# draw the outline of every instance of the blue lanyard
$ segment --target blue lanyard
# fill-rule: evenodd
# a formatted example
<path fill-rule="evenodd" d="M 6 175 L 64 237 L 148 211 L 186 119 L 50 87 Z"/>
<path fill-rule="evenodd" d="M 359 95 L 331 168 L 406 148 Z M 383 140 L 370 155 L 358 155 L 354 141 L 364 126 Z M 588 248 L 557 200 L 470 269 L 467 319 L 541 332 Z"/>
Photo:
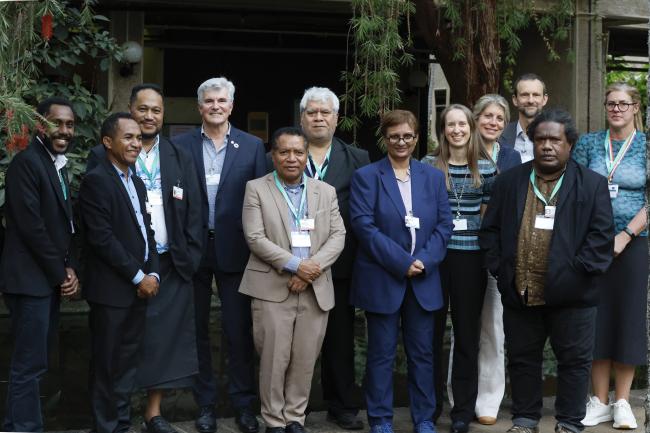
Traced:
<path fill-rule="evenodd" d="M 329 160 L 332 146 L 330 145 L 322 165 L 319 169 L 318 165 L 314 161 L 310 153 L 309 156 L 309 164 L 307 164 L 308 173 L 310 176 L 319 180 L 323 180 L 329 166 Z"/>
<path fill-rule="evenodd" d="M 296 209 L 292 202 L 288 196 L 277 175 L 277 171 L 273 172 L 275 183 L 277 187 L 283 196 L 295 220 L 295 226 L 300 229 L 300 220 L 303 216 L 305 206 L 305 202 L 307 193 L 307 187 L 306 183 L 300 200 L 299 209 Z"/>

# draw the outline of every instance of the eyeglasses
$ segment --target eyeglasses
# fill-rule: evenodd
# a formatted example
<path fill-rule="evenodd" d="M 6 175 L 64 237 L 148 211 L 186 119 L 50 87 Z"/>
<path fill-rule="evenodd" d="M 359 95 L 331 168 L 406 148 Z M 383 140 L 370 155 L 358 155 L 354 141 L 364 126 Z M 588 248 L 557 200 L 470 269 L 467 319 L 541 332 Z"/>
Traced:
<path fill-rule="evenodd" d="M 609 101 L 604 104 L 608 112 L 609 111 L 614 111 L 617 106 L 619 110 L 621 112 L 626 112 L 629 108 L 631 106 L 636 105 L 636 102 L 618 102 Z"/>
<path fill-rule="evenodd" d="M 402 136 L 397 135 L 393 135 L 386 137 L 389 143 L 392 144 L 397 144 L 401 141 L 404 141 L 405 144 L 409 144 L 418 136 L 411 134 L 406 134 Z"/>

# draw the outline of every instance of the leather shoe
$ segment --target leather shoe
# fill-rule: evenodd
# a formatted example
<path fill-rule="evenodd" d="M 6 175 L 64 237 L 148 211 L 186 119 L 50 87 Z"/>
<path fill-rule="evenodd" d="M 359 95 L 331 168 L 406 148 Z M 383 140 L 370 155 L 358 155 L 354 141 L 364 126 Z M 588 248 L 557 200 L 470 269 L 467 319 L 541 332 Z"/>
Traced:
<path fill-rule="evenodd" d="M 269 427 L 267 426 L 265 430 L 266 433 L 285 433 L 285 428 L 283 427 Z"/>
<path fill-rule="evenodd" d="M 257 418 L 251 410 L 246 408 L 241 410 L 237 412 L 235 419 L 237 425 L 239 429 L 242 433 L 257 433 L 259 430 L 259 424 Z"/>
<path fill-rule="evenodd" d="M 327 414 L 327 420 L 333 423 L 346 430 L 358 430 L 363 429 L 363 423 L 356 414 L 348 412 L 341 412 L 336 414 L 329 412 Z"/>
<path fill-rule="evenodd" d="M 144 422 L 147 433 L 178 433 L 178 431 L 166 420 L 161 416 L 154 416 L 148 421 Z"/>
<path fill-rule="evenodd" d="M 302 425 L 298 422 L 290 422 L 285 428 L 285 432 L 288 433 L 306 433 L 306 431 Z"/>
<path fill-rule="evenodd" d="M 450 432 L 453 433 L 467 433 L 469 429 L 469 424 L 463 421 L 453 421 L 452 423 Z"/>
<path fill-rule="evenodd" d="M 487 416 L 478 416 L 477 419 L 478 423 L 482 425 L 492 425 L 496 424 L 497 420 L 495 417 Z"/>
<path fill-rule="evenodd" d="M 214 407 L 210 406 L 201 407 L 199 415 L 195 422 L 196 430 L 200 433 L 213 433 L 217 430 L 216 413 Z"/>

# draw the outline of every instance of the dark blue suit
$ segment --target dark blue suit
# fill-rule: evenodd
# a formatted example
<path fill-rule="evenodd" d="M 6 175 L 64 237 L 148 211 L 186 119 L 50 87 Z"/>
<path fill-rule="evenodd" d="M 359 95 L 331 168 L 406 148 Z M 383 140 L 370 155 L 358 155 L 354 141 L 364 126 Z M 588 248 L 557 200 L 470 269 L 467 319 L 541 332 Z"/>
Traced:
<path fill-rule="evenodd" d="M 196 324 L 197 328 L 197 349 L 199 360 L 199 374 L 194 387 L 195 399 L 200 406 L 213 406 L 217 400 L 217 387 L 212 368 L 209 334 L 209 318 L 213 276 L 216 280 L 222 308 L 222 326 L 225 334 L 229 360 L 229 392 L 233 407 L 238 410 L 249 407 L 256 397 L 254 370 L 254 352 L 250 303 L 250 298 L 237 292 L 250 253 L 243 235 L 241 216 L 246 182 L 266 174 L 265 150 L 262 141 L 256 137 L 231 126 L 230 134 L 215 203 L 214 231 L 209 233 L 208 217 L 209 211 L 203 153 L 203 140 L 200 128 L 175 137 L 174 141 L 178 146 L 189 150 L 193 156 L 201 192 L 204 247 L 202 263 L 194 279 Z"/>
<path fill-rule="evenodd" d="M 513 148 L 506 145 L 501 145 L 499 151 L 497 158 L 497 168 L 500 173 L 506 171 L 511 168 L 519 165 L 522 163 L 521 159 L 521 155 Z"/>
<path fill-rule="evenodd" d="M 443 172 L 414 160 L 410 161 L 411 191 L 414 216 L 419 218 L 420 228 L 416 230 L 414 254 L 410 254 L 412 241 L 410 231 L 405 225 L 406 212 L 392 167 L 388 159 L 384 159 L 355 171 L 351 185 L 350 208 L 350 223 L 360 243 L 354 267 L 350 299 L 352 304 L 366 311 L 368 326 L 367 380 L 366 395 L 369 423 L 374 425 L 392 421 L 392 371 L 396 348 L 400 318 L 408 361 L 409 392 L 412 417 L 415 424 L 432 420 L 435 404 L 433 385 L 432 344 L 433 340 L 433 311 L 443 306 L 438 266 L 445 256 L 447 243 L 451 236 L 453 226 Z M 425 272 L 417 277 L 406 278 L 407 270 L 417 258 L 425 265 Z"/>

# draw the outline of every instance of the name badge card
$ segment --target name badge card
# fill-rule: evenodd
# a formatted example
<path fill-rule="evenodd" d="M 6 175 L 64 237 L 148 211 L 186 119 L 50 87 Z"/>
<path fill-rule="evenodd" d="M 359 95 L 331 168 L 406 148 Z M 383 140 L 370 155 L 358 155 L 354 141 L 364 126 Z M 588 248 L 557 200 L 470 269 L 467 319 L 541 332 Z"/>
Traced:
<path fill-rule="evenodd" d="M 454 226 L 453 231 L 464 231 L 468 229 L 468 226 L 467 219 L 455 219 L 453 220 L 453 224 Z"/>
<path fill-rule="evenodd" d="M 610 198 L 616 198 L 618 194 L 619 185 L 615 184 L 608 184 L 608 187 Z"/>
<path fill-rule="evenodd" d="M 175 186 L 173 188 L 173 197 L 178 200 L 183 200 L 183 190 L 181 187 Z"/>
<path fill-rule="evenodd" d="M 420 225 L 419 218 L 410 215 L 406 215 L 408 216 L 405 216 L 405 223 L 407 228 L 409 228 L 420 229 Z"/>
<path fill-rule="evenodd" d="M 554 206 L 545 206 L 545 212 L 544 216 L 547 218 L 554 218 L 555 216 L 556 207 Z"/>
<path fill-rule="evenodd" d="M 296 248 L 301 247 L 311 247 L 310 236 L 308 232 L 297 232 L 293 231 L 295 232 L 291 232 L 291 246 Z"/>
<path fill-rule="evenodd" d="M 206 185 L 209 186 L 218 186 L 220 182 L 220 174 L 206 174 Z"/>
<path fill-rule="evenodd" d="M 308 230 L 310 231 L 315 229 L 315 220 L 312 218 L 302 218 L 304 219 L 300 219 L 299 223 L 301 231 L 302 230 Z"/>
<path fill-rule="evenodd" d="M 554 218 L 550 218 L 543 215 L 537 215 L 535 220 L 535 224 L 534 228 L 544 230 L 553 230 L 554 222 Z"/>
<path fill-rule="evenodd" d="M 163 204 L 162 194 L 158 192 L 152 191 L 147 191 L 148 201 L 151 206 L 162 206 Z"/>

